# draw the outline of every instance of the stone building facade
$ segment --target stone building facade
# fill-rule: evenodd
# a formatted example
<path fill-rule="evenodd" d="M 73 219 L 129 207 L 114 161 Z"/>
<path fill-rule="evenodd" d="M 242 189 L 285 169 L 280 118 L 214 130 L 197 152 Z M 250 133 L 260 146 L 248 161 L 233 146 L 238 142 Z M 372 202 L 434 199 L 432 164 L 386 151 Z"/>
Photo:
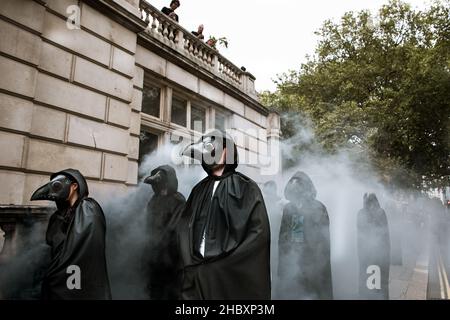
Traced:
<path fill-rule="evenodd" d="M 47 181 L 50 173 L 69 167 L 77 168 L 86 176 L 93 197 L 101 197 L 106 193 L 123 193 L 138 183 L 138 168 L 141 158 L 166 143 L 172 143 L 180 136 L 189 137 L 209 128 L 231 129 L 238 143 L 240 156 L 246 164 L 244 171 L 254 179 L 258 179 L 260 166 L 255 158 L 266 153 L 270 143 L 277 140 L 279 135 L 279 117 L 262 106 L 258 101 L 254 86 L 255 77 L 232 63 L 144 0 L 1 0 L 0 6 L 0 203 L 3 214 L 11 208 L 30 208 L 29 198 L 35 189 Z"/>

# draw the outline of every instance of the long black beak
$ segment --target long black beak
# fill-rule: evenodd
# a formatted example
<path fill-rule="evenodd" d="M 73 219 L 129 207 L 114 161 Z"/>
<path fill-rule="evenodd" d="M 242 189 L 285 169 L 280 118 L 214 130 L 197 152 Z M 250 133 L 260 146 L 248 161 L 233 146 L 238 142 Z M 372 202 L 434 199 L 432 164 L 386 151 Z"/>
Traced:
<path fill-rule="evenodd" d="M 148 177 L 144 179 L 144 183 L 152 185 L 161 181 L 162 180 L 162 176 L 160 171 L 159 170 L 156 174 L 149 176 Z"/>
<path fill-rule="evenodd" d="M 203 142 L 201 141 L 199 142 L 193 143 L 189 145 L 182 151 L 182 155 L 185 156 L 201 161 L 202 161 L 204 149 L 203 148 Z"/>
<path fill-rule="evenodd" d="M 50 188 L 50 183 L 47 183 L 36 190 L 31 197 L 30 201 L 43 200 L 53 200 L 51 199 L 50 199 L 49 194 L 51 189 Z"/>

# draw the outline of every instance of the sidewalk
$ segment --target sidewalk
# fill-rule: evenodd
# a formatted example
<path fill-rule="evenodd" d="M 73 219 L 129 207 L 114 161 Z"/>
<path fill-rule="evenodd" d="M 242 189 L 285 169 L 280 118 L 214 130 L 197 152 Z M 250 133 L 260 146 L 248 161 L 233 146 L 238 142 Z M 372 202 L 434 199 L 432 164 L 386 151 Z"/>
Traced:
<path fill-rule="evenodd" d="M 426 251 L 419 255 L 416 261 L 405 261 L 404 265 L 400 266 L 391 266 L 390 271 L 389 291 L 391 300 L 427 300 L 428 274 L 428 254 Z"/>

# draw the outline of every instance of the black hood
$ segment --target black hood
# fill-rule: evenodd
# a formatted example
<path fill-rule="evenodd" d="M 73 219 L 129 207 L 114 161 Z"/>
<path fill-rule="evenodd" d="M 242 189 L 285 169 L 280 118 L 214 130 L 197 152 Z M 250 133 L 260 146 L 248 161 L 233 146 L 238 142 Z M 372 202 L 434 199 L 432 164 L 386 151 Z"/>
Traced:
<path fill-rule="evenodd" d="M 78 184 L 78 195 L 80 200 L 88 196 L 88 187 L 85 179 L 79 171 L 74 169 L 68 169 L 51 174 L 50 181 L 36 190 L 31 197 L 30 201 L 40 200 L 44 200 L 55 201 L 58 207 L 63 207 L 66 202 L 68 196 L 70 191 L 70 186 L 73 182 Z"/>
<path fill-rule="evenodd" d="M 66 169 L 55 173 L 51 175 L 51 179 L 59 175 L 64 175 L 69 177 L 75 181 L 78 185 L 78 193 L 80 198 L 88 197 L 89 193 L 88 186 L 86 181 L 83 175 L 78 170 L 74 169 Z"/>
<path fill-rule="evenodd" d="M 233 172 L 237 167 L 239 161 L 237 147 L 232 137 L 224 131 L 215 129 L 204 133 L 198 141 L 188 146 L 183 150 L 182 154 L 202 162 L 203 169 L 211 176 L 212 170 L 216 163 L 206 163 L 205 159 L 211 159 L 216 156 L 215 151 L 220 150 L 227 149 L 227 155 L 224 173 Z M 206 145 L 205 141 L 209 141 L 208 145 Z"/>
<path fill-rule="evenodd" d="M 366 194 L 368 193 L 364 194 L 363 201 L 364 209 L 379 209 L 381 208 L 378 200 L 375 194 L 374 193 Z"/>
<path fill-rule="evenodd" d="M 287 200 L 296 203 L 303 199 L 308 200 L 313 200 L 316 198 L 317 192 L 311 180 L 308 175 L 303 172 L 297 171 L 291 178 L 285 187 L 284 194 Z"/>
<path fill-rule="evenodd" d="M 144 179 L 144 183 L 151 184 L 155 192 L 160 189 L 159 186 L 164 186 L 167 188 L 168 194 L 172 194 L 178 192 L 178 182 L 176 172 L 174 168 L 168 165 L 164 165 L 158 167 L 151 171 L 150 176 Z M 159 175 L 160 171 L 164 174 Z"/>

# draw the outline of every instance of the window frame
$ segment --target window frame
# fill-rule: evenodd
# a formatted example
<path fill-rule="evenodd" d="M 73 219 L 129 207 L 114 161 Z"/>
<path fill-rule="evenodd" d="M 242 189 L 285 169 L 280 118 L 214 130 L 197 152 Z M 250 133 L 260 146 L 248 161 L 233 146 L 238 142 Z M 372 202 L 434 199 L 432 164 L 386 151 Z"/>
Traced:
<path fill-rule="evenodd" d="M 168 86 L 163 82 L 152 76 L 145 73 L 144 75 L 144 79 L 142 91 L 143 97 L 142 95 L 141 108 L 141 112 L 145 117 L 149 117 L 160 121 L 164 120 L 164 109 L 168 88 Z M 143 110 L 144 91 L 146 86 L 150 86 L 152 87 L 159 88 L 160 90 L 159 114 L 159 117 L 146 113 Z"/>
<path fill-rule="evenodd" d="M 186 95 L 179 92 L 180 91 L 175 91 L 172 87 L 172 93 L 170 99 L 170 107 L 169 105 L 170 111 L 170 125 L 186 130 L 189 130 L 188 127 L 190 124 L 190 99 Z M 175 97 L 177 100 L 181 100 L 186 102 L 186 115 L 185 113 L 186 119 L 186 126 L 173 122 L 173 101 Z"/>

